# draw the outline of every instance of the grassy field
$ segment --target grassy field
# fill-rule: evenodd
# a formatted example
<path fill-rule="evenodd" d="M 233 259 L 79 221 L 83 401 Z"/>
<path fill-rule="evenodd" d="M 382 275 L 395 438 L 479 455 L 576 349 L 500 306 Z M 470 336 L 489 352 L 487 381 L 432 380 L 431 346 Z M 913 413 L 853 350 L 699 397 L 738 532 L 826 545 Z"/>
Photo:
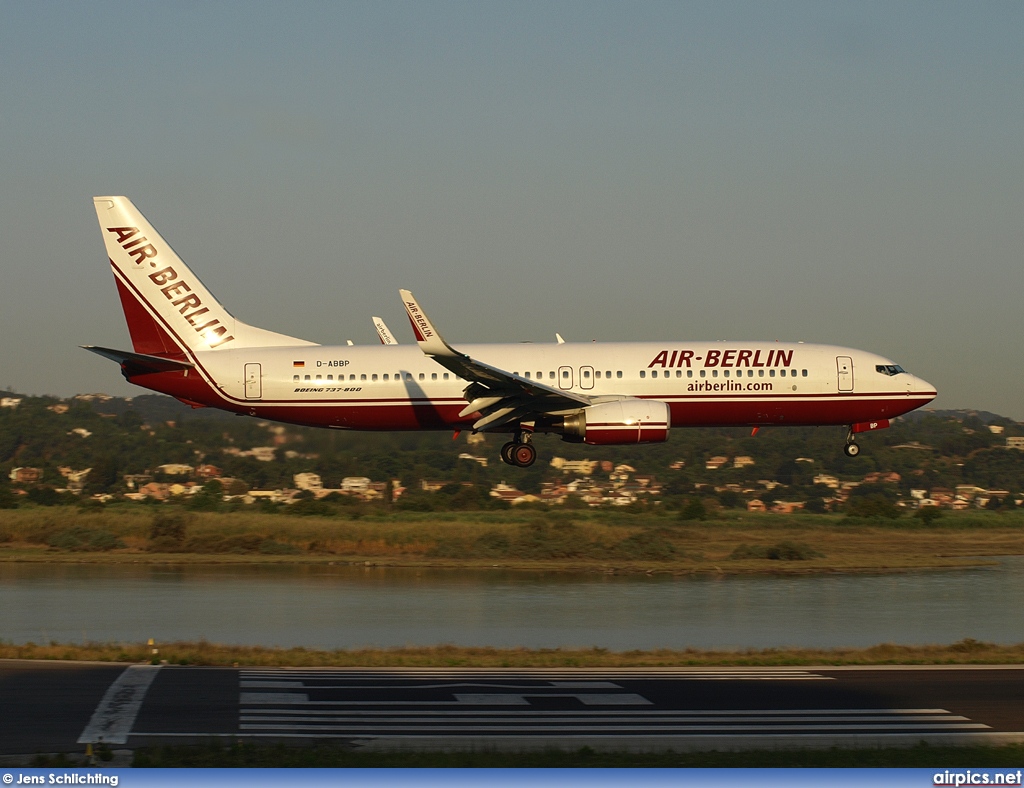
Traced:
<path fill-rule="evenodd" d="M 0 561 L 175 563 L 220 562 L 336 562 L 418 567 L 494 567 L 573 571 L 775 573 L 894 571 L 984 564 L 989 556 L 1024 554 L 1024 513 L 949 513 L 931 526 L 911 517 L 885 521 L 859 520 L 839 515 L 770 515 L 728 511 L 712 521 L 686 521 L 658 512 L 638 514 L 612 511 L 537 511 L 376 514 L 355 519 L 252 512 L 192 513 L 173 507 L 116 506 L 93 511 L 70 507 L 47 507 L 0 510 Z"/>
<path fill-rule="evenodd" d="M 158 654 L 154 657 L 148 644 L 7 644 L 0 642 L 0 659 L 23 659 L 125 662 L 165 661 L 169 664 L 217 666 L 358 667 L 604 667 L 672 667 L 822 665 L 945 664 L 1024 664 L 1024 644 L 1002 645 L 966 640 L 947 645 L 911 646 L 883 644 L 864 649 L 751 649 L 731 651 L 708 651 L 695 649 L 616 652 L 600 648 L 578 649 L 542 649 L 441 646 L 382 649 L 327 650 L 222 645 L 205 642 L 157 643 Z"/>
<path fill-rule="evenodd" d="M 135 751 L 133 766 L 142 767 L 227 767 L 468 768 L 686 768 L 873 767 L 964 768 L 968 767 L 1011 768 L 1024 765 L 1024 745 L 961 747 L 939 747 L 924 745 L 908 748 L 800 750 L 769 750 L 738 752 L 650 753 L 597 752 L 589 748 L 570 751 L 552 749 L 538 752 L 392 753 L 363 753 L 326 745 L 307 747 L 289 747 L 278 744 L 233 744 L 226 746 L 213 744 L 197 747 L 154 747 Z M 48 760 L 38 762 L 39 766 L 57 765 Z"/>

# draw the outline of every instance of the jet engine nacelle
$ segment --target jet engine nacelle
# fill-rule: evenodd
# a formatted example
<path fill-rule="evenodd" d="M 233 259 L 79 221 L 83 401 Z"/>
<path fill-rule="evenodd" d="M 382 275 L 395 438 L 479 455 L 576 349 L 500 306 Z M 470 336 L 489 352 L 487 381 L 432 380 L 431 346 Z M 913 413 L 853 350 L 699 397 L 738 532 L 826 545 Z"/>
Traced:
<path fill-rule="evenodd" d="M 670 413 L 666 402 L 630 398 L 590 406 L 564 418 L 562 434 L 564 441 L 600 445 L 633 444 L 663 442 L 667 440 L 670 424 Z"/>

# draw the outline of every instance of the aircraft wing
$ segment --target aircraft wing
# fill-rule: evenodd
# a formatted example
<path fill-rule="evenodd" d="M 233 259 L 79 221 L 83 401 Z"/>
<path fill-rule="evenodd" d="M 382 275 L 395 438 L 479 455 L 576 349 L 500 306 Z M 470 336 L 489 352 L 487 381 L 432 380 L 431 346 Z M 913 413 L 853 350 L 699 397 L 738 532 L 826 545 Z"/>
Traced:
<path fill-rule="evenodd" d="M 410 291 L 402 289 L 400 292 L 418 344 L 425 354 L 460 377 L 471 382 L 463 392 L 469 404 L 459 415 L 464 417 L 479 411 L 482 417 L 473 424 L 473 430 L 496 429 L 514 421 L 529 421 L 537 415 L 575 409 L 592 404 L 592 400 L 585 396 L 546 385 L 538 381 L 525 378 L 477 360 L 451 347 L 435 328 Z"/>
<path fill-rule="evenodd" d="M 194 365 L 188 362 L 180 361 L 152 355 L 129 352 L 94 346 L 81 346 L 81 347 L 118 363 L 133 375 L 141 374 L 193 369 Z"/>

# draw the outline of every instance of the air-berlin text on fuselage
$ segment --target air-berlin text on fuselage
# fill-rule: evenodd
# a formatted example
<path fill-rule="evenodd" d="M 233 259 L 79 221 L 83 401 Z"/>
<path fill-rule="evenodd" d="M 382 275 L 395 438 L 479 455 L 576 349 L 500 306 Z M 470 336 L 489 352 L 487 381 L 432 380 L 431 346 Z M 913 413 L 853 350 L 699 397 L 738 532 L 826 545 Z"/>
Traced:
<path fill-rule="evenodd" d="M 173 267 L 169 266 L 148 274 L 150 280 L 160 288 L 160 292 L 175 306 L 189 324 L 206 339 L 211 349 L 233 340 L 233 336 L 228 335 L 228 329 L 217 319 L 202 318 L 201 316 L 210 312 L 209 308 L 202 305 L 200 297 L 193 292 L 191 286 L 179 278 Z M 117 241 L 134 259 L 135 265 L 142 265 L 146 259 L 150 260 L 150 266 L 155 268 L 157 264 L 154 260 L 158 255 L 158 250 L 145 236 L 139 235 L 138 227 L 113 227 L 106 230 L 117 235 Z"/>
<path fill-rule="evenodd" d="M 794 350 L 730 349 L 725 350 L 709 349 L 702 355 L 696 355 L 694 350 L 661 350 L 649 364 L 648 367 L 674 368 L 695 366 L 694 362 L 702 362 L 703 367 L 737 368 L 790 367 Z"/>

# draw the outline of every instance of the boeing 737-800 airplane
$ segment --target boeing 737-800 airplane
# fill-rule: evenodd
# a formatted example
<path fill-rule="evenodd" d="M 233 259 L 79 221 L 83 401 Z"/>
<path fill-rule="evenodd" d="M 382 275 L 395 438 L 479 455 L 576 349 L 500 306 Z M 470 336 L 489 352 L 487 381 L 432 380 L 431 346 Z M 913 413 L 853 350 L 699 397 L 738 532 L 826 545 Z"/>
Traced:
<path fill-rule="evenodd" d="M 886 358 L 850 348 L 799 343 L 682 341 L 606 343 L 500 344 L 450 346 L 441 336 L 409 290 L 400 291 L 418 345 L 395 344 L 385 326 L 379 346 L 325 346 L 250 326 L 229 314 L 125 196 L 93 198 L 133 346 L 132 352 L 89 346 L 89 350 L 116 361 L 128 382 L 172 396 L 195 407 L 214 407 L 245 415 L 302 425 L 351 430 L 471 430 L 511 434 L 500 455 L 506 463 L 526 468 L 536 460 L 533 433 L 559 433 L 565 441 L 602 445 L 665 442 L 671 427 L 798 425 L 847 425 L 846 454 L 857 455 L 857 433 L 888 427 L 889 420 L 929 403 L 936 395 L 934 387 Z"/>

